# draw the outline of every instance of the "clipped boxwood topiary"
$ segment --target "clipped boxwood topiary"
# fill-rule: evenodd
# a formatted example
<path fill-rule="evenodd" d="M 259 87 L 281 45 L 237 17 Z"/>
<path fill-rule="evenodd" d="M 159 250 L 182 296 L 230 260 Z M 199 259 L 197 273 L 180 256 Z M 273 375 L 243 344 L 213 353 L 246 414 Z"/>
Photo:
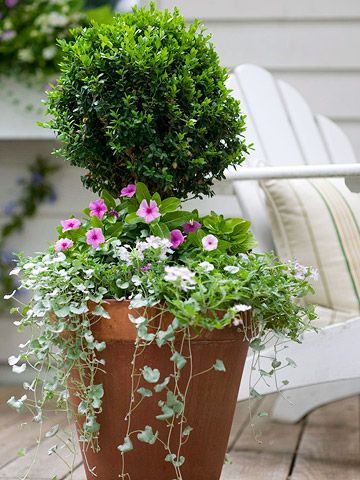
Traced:
<path fill-rule="evenodd" d="M 242 163 L 247 149 L 243 136 L 246 118 L 241 114 L 239 102 L 233 98 L 224 83 L 228 76 L 227 70 L 219 65 L 219 60 L 208 35 L 197 20 L 188 27 L 176 8 L 173 13 L 156 10 L 152 4 L 149 8 L 135 9 L 129 14 L 117 15 L 111 25 L 94 25 L 74 34 L 74 41 L 59 41 L 63 52 L 62 75 L 48 95 L 48 111 L 53 117 L 46 125 L 55 130 L 63 143 L 59 153 L 74 165 L 85 168 L 88 172 L 83 178 L 84 185 L 96 192 L 105 188 L 116 195 L 121 186 L 137 181 L 145 182 L 151 191 L 157 191 L 162 195 L 176 195 L 183 198 L 191 194 L 197 197 L 210 194 L 214 179 L 222 179 L 225 167 Z"/>

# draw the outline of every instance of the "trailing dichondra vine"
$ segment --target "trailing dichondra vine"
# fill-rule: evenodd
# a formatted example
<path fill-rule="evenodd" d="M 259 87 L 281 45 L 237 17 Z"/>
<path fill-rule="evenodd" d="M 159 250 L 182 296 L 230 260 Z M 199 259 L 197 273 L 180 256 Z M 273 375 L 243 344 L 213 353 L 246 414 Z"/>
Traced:
<path fill-rule="evenodd" d="M 128 301 L 130 310 L 129 321 L 135 325 L 137 333 L 133 355 L 132 389 L 129 405 L 127 435 L 119 440 L 119 450 L 124 459 L 122 478 L 127 478 L 126 453 L 135 448 L 135 440 L 151 444 L 159 442 L 164 446 L 164 460 L 172 464 L 177 479 L 181 479 L 181 467 L 186 460 L 181 453 L 182 445 L 187 442 L 193 427 L 186 420 L 186 396 L 190 384 L 196 376 L 215 370 L 220 374 L 227 369 L 220 357 L 204 371 L 193 371 L 191 342 L 202 332 L 233 327 L 251 338 L 251 347 L 259 352 L 269 332 L 282 339 L 298 340 L 315 317 L 313 306 L 301 305 L 295 301 L 313 290 L 307 282 L 314 272 L 297 264 L 283 264 L 271 255 L 249 253 L 255 242 L 249 230 L 249 223 L 241 219 L 226 219 L 213 213 L 201 218 L 196 211 L 189 212 L 181 209 L 179 200 L 174 197 L 163 199 L 156 193 L 151 195 L 144 184 L 140 183 L 123 188 L 119 201 L 105 191 L 102 197 L 90 203 L 83 219 L 71 218 L 63 220 L 58 228 L 59 238 L 47 252 L 31 258 L 21 257 L 13 273 L 21 276 L 20 288 L 34 292 L 30 302 L 17 310 L 22 316 L 15 323 L 20 331 L 29 327 L 34 333 L 32 339 L 23 346 L 20 354 L 8 359 L 14 371 L 20 373 L 29 365 L 34 370 L 35 380 L 26 386 L 27 394 L 19 399 L 11 398 L 9 404 L 18 410 L 29 407 L 36 421 L 41 421 L 48 401 L 55 401 L 60 409 L 69 404 L 69 393 L 76 398 L 77 409 L 75 415 L 84 452 L 89 448 L 98 450 L 98 440 L 101 429 L 98 417 L 102 410 L 103 385 L 97 382 L 97 372 L 107 370 L 102 355 L 107 343 L 96 338 L 94 328 L 101 318 L 110 318 L 107 308 L 110 301 Z M 174 370 L 169 373 L 142 363 L 142 353 L 151 345 L 167 349 Z M 159 414 L 140 430 L 132 430 L 132 421 L 140 404 L 158 395 Z M 153 426 L 155 422 L 168 424 L 168 436 L 164 439 Z M 176 450 L 172 450 L 173 438 L 179 438 Z M 274 373 L 279 366 L 274 356 Z"/>

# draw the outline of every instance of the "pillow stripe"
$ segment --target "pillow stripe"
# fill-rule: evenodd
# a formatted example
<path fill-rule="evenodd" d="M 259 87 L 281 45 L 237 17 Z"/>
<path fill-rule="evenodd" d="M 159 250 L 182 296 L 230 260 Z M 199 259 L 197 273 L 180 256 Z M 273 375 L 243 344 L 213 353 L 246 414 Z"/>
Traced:
<path fill-rule="evenodd" d="M 301 197 L 298 193 L 292 181 L 289 181 L 289 185 L 299 205 L 306 225 L 311 242 L 311 246 L 313 253 L 313 255 L 316 260 L 316 265 L 318 269 L 320 278 L 318 279 L 322 284 L 327 302 L 327 304 L 332 310 L 334 307 L 334 303 L 332 297 L 327 275 L 327 271 L 324 267 L 321 258 L 318 246 L 316 239 L 315 233 L 312 227 L 309 216 Z"/>
<path fill-rule="evenodd" d="M 332 183 L 326 180 L 317 180 L 325 196 L 327 197 L 328 201 L 333 207 L 332 211 L 337 219 L 337 225 L 342 236 L 343 244 L 346 250 L 352 277 L 356 286 L 357 296 L 359 300 L 360 284 L 360 232 L 358 224 L 348 204 Z"/>
<path fill-rule="evenodd" d="M 328 188 L 328 180 L 318 179 L 309 181 L 319 194 L 323 201 L 329 213 L 338 238 L 338 239 L 345 261 L 353 288 L 360 308 L 360 279 L 357 274 L 360 269 L 357 259 L 358 254 L 353 247 L 352 242 L 349 238 L 355 238 L 359 237 L 358 229 L 349 210 L 348 205 L 338 196 L 335 197 L 334 192 Z M 360 238 L 358 244 L 357 250 L 359 250 Z"/>

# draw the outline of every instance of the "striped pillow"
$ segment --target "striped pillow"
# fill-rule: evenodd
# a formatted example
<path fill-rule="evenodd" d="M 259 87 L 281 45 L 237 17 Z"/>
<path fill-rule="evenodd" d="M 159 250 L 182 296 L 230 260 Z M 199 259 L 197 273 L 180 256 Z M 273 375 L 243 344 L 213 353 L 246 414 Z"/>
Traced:
<path fill-rule="evenodd" d="M 302 264 L 317 267 L 320 277 L 314 286 L 316 290 L 315 296 L 309 297 L 309 301 L 330 309 L 359 315 L 360 309 L 360 194 L 350 192 L 342 179 L 315 178 L 317 179 L 271 180 L 261 182 L 261 186 L 265 194 L 267 207 L 270 218 L 274 240 L 278 255 L 285 259 L 295 258 Z"/>

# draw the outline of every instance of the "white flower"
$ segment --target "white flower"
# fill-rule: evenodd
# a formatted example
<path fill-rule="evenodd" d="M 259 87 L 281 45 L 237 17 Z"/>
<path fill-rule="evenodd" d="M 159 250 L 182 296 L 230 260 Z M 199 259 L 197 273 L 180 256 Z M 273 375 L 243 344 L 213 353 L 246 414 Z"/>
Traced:
<path fill-rule="evenodd" d="M 252 307 L 250 305 L 242 304 L 237 304 L 233 306 L 233 310 L 237 312 L 244 312 L 250 310 Z"/>
<path fill-rule="evenodd" d="M 9 275 L 18 275 L 20 273 L 21 269 L 18 267 L 10 271 Z"/>
<path fill-rule="evenodd" d="M 15 373 L 19 373 L 17 374 L 23 373 L 26 369 L 26 365 L 24 362 L 21 366 L 15 365 L 12 366 L 12 371 Z"/>
<path fill-rule="evenodd" d="M 143 241 L 138 241 L 135 248 L 137 252 L 140 259 L 144 259 L 143 252 L 151 248 L 159 251 L 159 259 L 164 261 L 167 257 L 167 254 L 173 253 L 172 252 L 170 240 L 156 236 L 149 236 Z"/>
<path fill-rule="evenodd" d="M 42 54 L 43 52 L 43 55 L 44 59 L 48 60 L 52 59 L 56 56 L 57 50 L 55 46 L 50 46 L 45 48 L 44 47 Z"/>
<path fill-rule="evenodd" d="M 16 291 L 15 289 L 11 294 L 7 295 L 4 296 L 4 299 L 7 300 L 11 299 L 14 295 L 15 295 Z"/>
<path fill-rule="evenodd" d="M 186 267 L 166 266 L 165 269 L 165 273 L 164 280 L 170 282 L 179 282 L 181 288 L 185 291 L 192 288 L 197 283 L 194 279 L 195 273 L 191 271 Z"/>
<path fill-rule="evenodd" d="M 214 265 L 212 263 L 205 261 L 200 263 L 199 262 L 199 267 L 201 267 L 205 272 L 209 272 L 213 270 L 214 270 Z"/>
<path fill-rule="evenodd" d="M 239 271 L 239 267 L 235 266 L 227 266 L 223 268 L 225 269 L 224 270 L 230 273 L 234 274 L 238 272 Z"/>

